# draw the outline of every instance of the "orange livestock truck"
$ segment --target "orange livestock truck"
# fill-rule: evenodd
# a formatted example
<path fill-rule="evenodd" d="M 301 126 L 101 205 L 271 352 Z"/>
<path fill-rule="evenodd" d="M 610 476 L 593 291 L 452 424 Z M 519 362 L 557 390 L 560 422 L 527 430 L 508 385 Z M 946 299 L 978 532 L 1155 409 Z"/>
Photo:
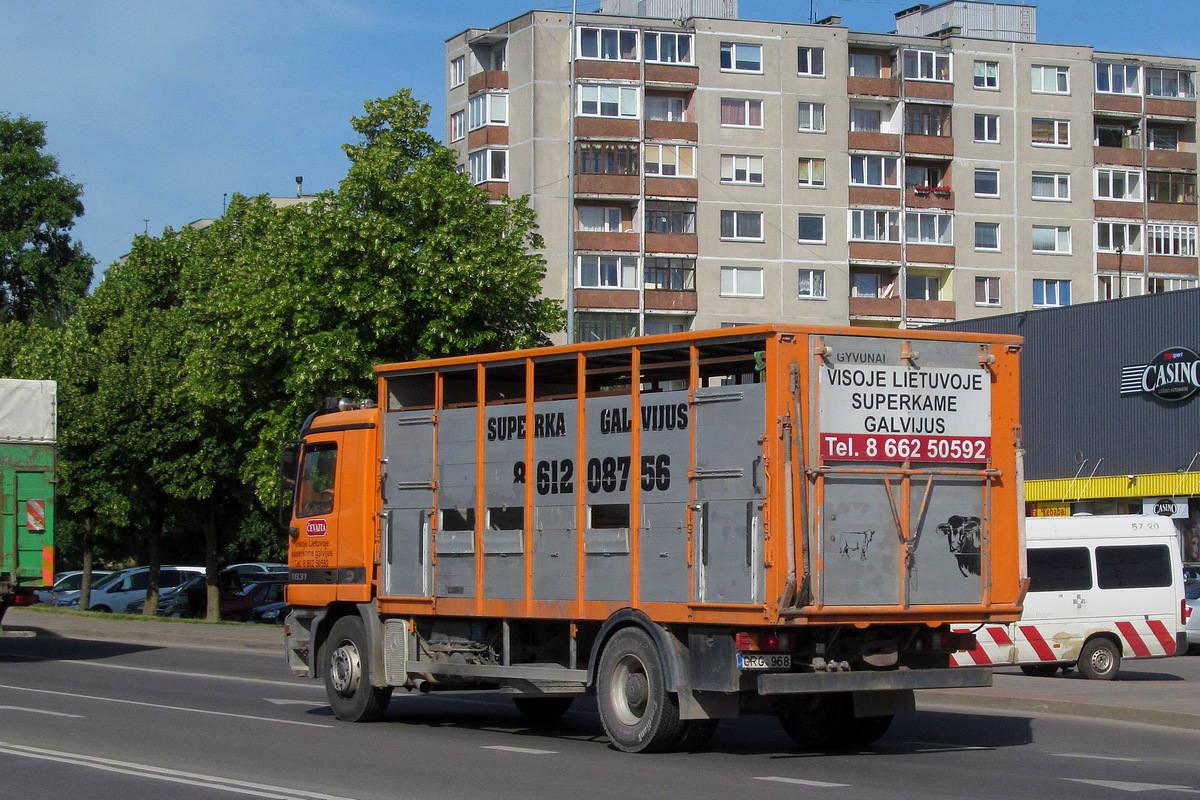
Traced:
<path fill-rule="evenodd" d="M 380 719 L 394 690 L 481 689 L 511 693 L 518 710 L 533 720 L 556 718 L 580 695 L 595 695 L 604 729 L 616 747 L 629 753 L 698 748 L 722 719 L 752 713 L 778 716 L 788 734 L 802 745 L 858 746 L 883 736 L 894 714 L 913 709 L 915 689 L 991 685 L 991 668 L 950 667 L 951 654 L 973 649 L 974 636 L 952 629 L 1018 620 L 1024 593 L 1017 337 L 979 334 L 764 325 L 379 366 L 375 401 L 334 401 L 310 417 L 282 457 L 290 574 L 286 650 L 294 675 L 324 679 L 330 706 L 341 720 Z"/>

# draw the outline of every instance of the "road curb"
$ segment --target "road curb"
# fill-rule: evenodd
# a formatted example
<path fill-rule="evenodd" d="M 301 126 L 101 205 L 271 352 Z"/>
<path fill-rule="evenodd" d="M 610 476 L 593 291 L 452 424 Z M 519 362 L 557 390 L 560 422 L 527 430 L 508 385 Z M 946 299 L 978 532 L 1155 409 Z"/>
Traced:
<path fill-rule="evenodd" d="M 956 693 L 951 690 L 937 690 L 929 693 L 918 693 L 917 710 L 941 710 L 966 707 L 972 708 L 1085 717 L 1193 730 L 1200 730 L 1200 715 L 1192 713 L 1049 698 L 1004 695 Z"/>

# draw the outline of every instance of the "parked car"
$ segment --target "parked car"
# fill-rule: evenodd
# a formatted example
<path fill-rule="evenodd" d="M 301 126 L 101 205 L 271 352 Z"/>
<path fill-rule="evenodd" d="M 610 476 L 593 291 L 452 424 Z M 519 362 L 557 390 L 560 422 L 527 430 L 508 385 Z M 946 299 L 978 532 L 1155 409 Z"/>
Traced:
<path fill-rule="evenodd" d="M 247 583 L 265 573 L 286 575 L 289 569 L 287 564 L 267 562 L 245 562 L 227 566 L 221 571 L 231 570 L 235 572 Z"/>
<path fill-rule="evenodd" d="M 1191 584 L 1200 583 L 1200 563 L 1186 562 L 1183 564 L 1185 584 Z"/>
<path fill-rule="evenodd" d="M 1200 583 L 1192 583 L 1185 588 L 1185 596 L 1186 637 L 1189 647 L 1189 652 L 1195 653 L 1200 650 Z"/>
<path fill-rule="evenodd" d="M 227 599 L 222 596 L 221 605 L 221 619 L 246 620 L 250 612 L 261 606 L 283 602 L 286 585 L 286 581 L 276 580 L 269 580 L 247 585 L 242 594 Z"/>
<path fill-rule="evenodd" d="M 93 582 L 91 589 L 93 599 L 102 590 L 131 570 L 127 568 L 115 571 L 104 577 Z M 57 606 L 78 608 L 80 589 L 61 592 L 53 603 Z"/>
<path fill-rule="evenodd" d="M 111 575 L 102 584 L 92 587 L 89 610 L 93 611 L 126 613 L 131 603 L 141 600 L 143 607 L 149 583 L 149 567 L 133 567 Z M 203 574 L 203 569 L 198 567 L 162 566 L 159 571 L 159 590 L 174 589 L 193 575 Z M 79 598 L 77 593 L 71 600 L 59 604 L 64 606 L 79 608 Z"/>
<path fill-rule="evenodd" d="M 53 605 L 61 594 L 73 591 L 77 592 L 81 590 L 83 571 L 64 571 L 57 575 L 51 588 L 47 590 L 40 590 L 35 593 L 40 602 Z M 92 570 L 92 585 L 94 586 L 103 578 L 111 574 L 109 570 Z"/>
<path fill-rule="evenodd" d="M 282 599 L 287 577 L 286 573 L 268 572 L 254 572 L 251 578 L 245 578 L 232 568 L 227 568 L 220 573 L 220 619 L 242 620 L 250 609 L 256 606 Z M 203 617 L 207 612 L 207 588 L 205 576 L 201 575 L 180 586 L 171 599 L 171 603 L 165 607 L 160 603 L 159 613 L 166 616 Z"/>
<path fill-rule="evenodd" d="M 252 609 L 247 616 L 246 620 L 249 622 L 275 624 L 283 624 L 291 611 L 291 606 L 285 602 L 277 602 Z"/>

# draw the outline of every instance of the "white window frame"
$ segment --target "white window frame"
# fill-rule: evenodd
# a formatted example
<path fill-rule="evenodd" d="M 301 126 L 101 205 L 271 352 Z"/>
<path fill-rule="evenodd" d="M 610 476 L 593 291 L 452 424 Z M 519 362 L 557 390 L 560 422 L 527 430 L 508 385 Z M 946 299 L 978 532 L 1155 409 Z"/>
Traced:
<path fill-rule="evenodd" d="M 676 178 L 695 178 L 695 147 L 690 145 L 656 144 L 645 144 L 644 149 L 644 173 L 648 176 Z"/>
<path fill-rule="evenodd" d="M 764 185 L 764 156 L 724 154 L 721 157 L 721 184 L 760 186 Z"/>
<path fill-rule="evenodd" d="M 799 46 L 797 56 L 797 75 L 807 77 L 825 77 L 825 69 L 824 48 Z"/>
<path fill-rule="evenodd" d="M 859 77 L 878 78 L 882 77 L 883 59 L 881 54 L 873 53 L 848 53 L 848 76 L 853 77 Z M 865 75 L 859 68 L 860 63 L 866 63 L 870 65 Z"/>
<path fill-rule="evenodd" d="M 1070 68 L 1066 66 L 1036 64 L 1031 66 L 1031 92 L 1041 94 L 1070 94 Z"/>
<path fill-rule="evenodd" d="M 466 82 L 465 67 L 465 56 L 460 56 L 451 60 L 450 65 L 450 88 L 456 88 L 461 86 Z"/>
<path fill-rule="evenodd" d="M 951 82 L 953 78 L 951 54 L 943 51 L 916 49 L 906 49 L 903 54 L 902 65 L 903 75 L 906 80 L 916 80 L 940 82 Z M 944 73 L 944 77 L 938 77 Z"/>
<path fill-rule="evenodd" d="M 1002 250 L 1000 235 L 1000 223 L 996 222 L 992 222 L 976 221 L 974 225 L 974 250 L 978 252 L 998 252 Z M 980 231 L 988 229 L 994 231 L 994 245 L 980 245 Z"/>
<path fill-rule="evenodd" d="M 468 130 L 472 131 L 489 126 L 507 126 L 508 95 L 504 93 L 494 93 L 490 92 L 472 97 L 468 100 Z"/>
<path fill-rule="evenodd" d="M 884 123 L 883 109 L 877 108 L 856 106 L 852 105 L 849 110 L 849 132 L 864 132 L 875 133 L 882 132 Z"/>
<path fill-rule="evenodd" d="M 738 42 L 722 42 L 720 46 L 720 71 L 728 73 L 763 74 L 763 54 L 762 45 Z M 757 64 L 753 67 L 741 67 L 739 63 Z"/>
<path fill-rule="evenodd" d="M 468 158 L 469 166 L 469 172 L 472 184 L 477 185 L 490 182 L 508 182 L 508 151 L 503 149 L 485 149 L 470 153 Z M 496 174 L 497 163 L 501 168 L 502 175 Z M 501 156 L 499 163 L 495 160 L 497 156 Z"/>
<path fill-rule="evenodd" d="M 629 255 L 599 254 L 579 254 L 577 260 L 576 287 L 621 290 L 637 290 L 639 286 L 640 267 L 638 257 Z M 593 282 L 585 282 L 586 269 L 593 268 L 595 276 Z M 606 277 L 615 278 L 616 283 L 606 282 Z"/>
<path fill-rule="evenodd" d="M 824 188 L 826 184 L 826 158 L 815 158 L 799 157 L 798 162 L 797 182 L 799 187 L 818 188 Z"/>
<path fill-rule="evenodd" d="M 825 103 L 803 101 L 798 103 L 798 132 L 824 133 L 826 129 L 825 124 Z"/>
<path fill-rule="evenodd" d="M 1150 291 L 1153 293 L 1160 293 L 1170 291 L 1174 291 L 1197 288 L 1200 283 L 1196 278 L 1187 278 L 1156 276 L 1150 276 Z"/>
<path fill-rule="evenodd" d="M 974 172 L 974 193 L 976 197 L 987 198 L 996 198 L 1000 197 L 1000 170 L 989 168 L 977 168 Z M 978 180 L 981 173 L 987 173 L 995 176 L 995 181 L 996 189 L 994 193 L 983 193 L 979 191 L 979 185 Z"/>
<path fill-rule="evenodd" d="M 873 155 L 850 155 L 850 185 L 893 188 L 898 188 L 900 184 L 899 158 L 895 156 Z M 881 182 L 875 183 L 870 183 L 871 171 L 871 163 L 878 163 Z M 888 171 L 886 167 L 890 162 L 892 180 L 888 182 Z M 856 164 L 862 165 L 859 169 L 860 174 L 856 181 Z"/>
<path fill-rule="evenodd" d="M 622 209 L 618 206 L 606 206 L 582 205 L 577 207 L 577 230 L 583 232 L 618 233 L 623 231 Z"/>
<path fill-rule="evenodd" d="M 1031 199 L 1036 201 L 1067 202 L 1071 201 L 1071 177 L 1069 173 L 1062 173 L 1039 171 L 1033 171 L 1031 175 Z M 1054 192 L 1048 195 L 1038 195 L 1035 191 L 1040 177 L 1044 184 L 1048 181 Z"/>
<path fill-rule="evenodd" d="M 1179 129 L 1168 127 L 1154 126 L 1147 128 L 1146 138 L 1147 142 L 1146 146 L 1148 150 L 1174 152 L 1178 152 L 1181 139 Z"/>
<path fill-rule="evenodd" d="M 1033 225 L 1031 240 L 1032 252 L 1036 254 L 1059 255 L 1070 255 L 1072 251 L 1072 232 L 1070 226 L 1039 225 Z M 1054 244 L 1052 248 L 1046 249 L 1038 249 L 1037 236 L 1038 231 L 1048 231 L 1053 232 Z"/>
<path fill-rule="evenodd" d="M 848 240 L 853 241 L 888 243 L 899 243 L 901 239 L 900 211 L 885 209 L 867 209 L 851 208 L 848 217 Z"/>
<path fill-rule="evenodd" d="M 1141 170 L 1110 167 L 1096 167 L 1094 174 L 1094 199 L 1103 200 L 1134 201 L 1141 201 L 1143 197 L 1143 178 Z"/>
<path fill-rule="evenodd" d="M 640 106 L 639 90 L 637 86 L 614 84 L 579 84 L 577 116 L 616 119 L 638 119 Z M 602 113 L 606 105 L 614 105 L 614 92 L 617 114 Z"/>
<path fill-rule="evenodd" d="M 763 212 L 759 211 L 737 210 L 720 210 L 721 225 L 720 238 L 726 241 L 739 241 L 760 242 L 764 241 Z M 751 234 L 743 231 L 743 225 L 751 227 L 757 227 L 757 233 Z M 730 233 L 726 235 L 727 221 L 729 226 Z M 753 220 L 755 225 L 750 225 Z"/>
<path fill-rule="evenodd" d="M 1071 281 L 1067 279 L 1034 279 L 1033 284 L 1034 288 L 1033 303 L 1035 308 L 1065 307 L 1070 305 L 1070 291 Z M 1040 286 L 1042 298 L 1040 303 L 1037 298 Z M 1053 298 L 1049 297 L 1053 293 Z"/>
<path fill-rule="evenodd" d="M 466 110 L 461 110 L 451 114 L 450 118 L 451 138 L 451 142 L 456 142 L 462 140 L 466 134 Z"/>
<path fill-rule="evenodd" d="M 1198 228 L 1196 224 L 1148 223 L 1146 227 L 1146 243 L 1147 251 L 1152 255 L 1182 256 L 1193 257 L 1197 256 L 1197 244 Z"/>
<path fill-rule="evenodd" d="M 760 298 L 764 296 L 763 287 L 764 283 L 763 276 L 764 271 L 762 267 L 728 266 L 720 266 L 720 279 L 721 283 L 720 297 Z"/>
<path fill-rule="evenodd" d="M 599 60 L 636 62 L 640 60 L 639 33 L 637 29 L 616 28 L 592 26 L 583 26 L 578 29 L 577 37 L 577 60 Z M 631 39 L 634 51 L 630 54 L 622 53 L 622 38 Z M 616 50 L 610 55 L 605 54 L 609 40 L 615 42 Z M 594 49 L 590 44 L 594 39 Z"/>
<path fill-rule="evenodd" d="M 908 210 L 905 215 L 905 229 L 904 234 L 906 243 L 913 244 L 953 246 L 953 215 L 934 211 L 920 211 Z"/>
<path fill-rule="evenodd" d="M 981 143 L 1000 143 L 1000 119 L 999 115 L 991 114 L 980 114 L 976 113 L 974 119 L 974 141 Z M 981 133 L 981 120 L 983 124 L 982 136 Z"/>
<path fill-rule="evenodd" d="M 728 98 L 721 98 L 721 126 L 728 128 L 746 128 L 759 130 L 764 129 L 763 112 L 763 101 L 758 99 Z M 741 123 L 725 123 L 724 118 L 724 109 L 728 103 L 731 108 L 733 104 L 742 104 L 742 116 L 745 121 Z M 759 124 L 752 124 L 751 120 L 753 116 L 752 111 L 756 107 L 758 111 Z"/>
<path fill-rule="evenodd" d="M 666 94 L 652 94 L 648 92 L 644 98 L 644 119 L 649 120 L 671 122 L 680 122 L 685 121 L 687 110 L 686 100 L 681 96 Z M 651 106 L 659 106 L 652 115 Z"/>
<path fill-rule="evenodd" d="M 979 307 L 998 307 L 1002 305 L 1001 294 L 1001 278 L 994 276 L 980 276 L 975 278 L 975 305 Z"/>
<path fill-rule="evenodd" d="M 1097 221 L 1094 225 L 1094 240 L 1096 252 L 1116 253 L 1119 246 L 1124 254 L 1141 254 L 1143 246 L 1142 241 L 1142 223 L 1137 223 L 1110 221 Z"/>
<path fill-rule="evenodd" d="M 643 31 L 643 48 L 646 63 L 671 64 L 681 64 L 690 65 L 694 63 L 694 50 L 692 46 L 692 34 L 687 33 L 660 31 Z M 664 54 L 663 42 L 668 40 L 673 41 L 669 56 Z M 651 47 L 646 43 L 654 39 L 654 57 L 650 55 Z M 684 47 L 680 48 L 680 42 L 687 43 Z M 681 49 L 685 54 L 680 58 Z"/>
<path fill-rule="evenodd" d="M 826 298 L 825 275 L 825 269 L 798 268 L 798 298 L 805 299 L 822 300 Z M 807 292 L 805 291 L 807 282 Z"/>
<path fill-rule="evenodd" d="M 905 275 L 905 296 L 907 300 L 934 301 L 940 301 L 945 282 L 941 276 L 911 271 Z M 914 283 L 920 290 L 917 297 L 913 295 Z M 935 291 L 928 291 L 932 285 Z"/>
<path fill-rule="evenodd" d="M 1031 123 L 1031 145 L 1036 147 L 1070 148 L 1070 121 L 1062 119 L 1033 117 Z M 1039 141 L 1035 138 L 1038 122 L 1051 123 L 1051 141 Z"/>
<path fill-rule="evenodd" d="M 1145 294 L 1144 276 L 1140 274 L 1131 274 L 1127 272 L 1120 274 L 1096 274 L 1096 300 L 1107 300 L 1122 297 L 1133 297 Z"/>
<path fill-rule="evenodd" d="M 974 71 L 973 84 L 975 89 L 990 91 L 999 91 L 998 80 L 999 62 L 984 60 L 976 60 L 974 63 Z"/>
<path fill-rule="evenodd" d="M 1145 71 L 1145 92 L 1147 97 L 1177 99 L 1196 99 L 1196 81 L 1194 72 L 1186 69 L 1158 68 L 1147 67 Z M 1171 76 L 1172 80 L 1164 81 L 1167 76 Z M 1175 88 L 1164 88 L 1172 84 Z"/>
<path fill-rule="evenodd" d="M 825 244 L 827 241 L 825 214 L 800 213 L 798 216 L 798 228 L 797 241 L 802 244 Z M 804 220 L 819 220 L 820 230 L 820 234 L 819 238 L 803 238 Z"/>
<path fill-rule="evenodd" d="M 1095 92 L 1102 94 L 1127 95 L 1141 95 L 1141 65 L 1104 62 L 1096 62 L 1095 67 Z M 1119 86 L 1113 79 L 1119 75 Z M 1132 72 L 1132 81 L 1129 73 Z"/>

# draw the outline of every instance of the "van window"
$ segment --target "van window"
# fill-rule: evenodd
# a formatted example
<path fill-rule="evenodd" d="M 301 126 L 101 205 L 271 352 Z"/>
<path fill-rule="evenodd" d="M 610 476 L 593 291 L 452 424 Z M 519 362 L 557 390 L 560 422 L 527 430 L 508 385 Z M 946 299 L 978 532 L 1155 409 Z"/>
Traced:
<path fill-rule="evenodd" d="M 1091 558 L 1086 547 L 1058 547 L 1056 548 L 1030 548 L 1027 553 L 1027 558 L 1031 592 L 1076 591 L 1088 590 L 1092 588 Z"/>
<path fill-rule="evenodd" d="M 1101 546 L 1096 548 L 1096 558 L 1099 587 L 1103 589 L 1168 587 L 1173 584 L 1169 548 L 1165 545 L 1129 545 L 1125 546 Z"/>

